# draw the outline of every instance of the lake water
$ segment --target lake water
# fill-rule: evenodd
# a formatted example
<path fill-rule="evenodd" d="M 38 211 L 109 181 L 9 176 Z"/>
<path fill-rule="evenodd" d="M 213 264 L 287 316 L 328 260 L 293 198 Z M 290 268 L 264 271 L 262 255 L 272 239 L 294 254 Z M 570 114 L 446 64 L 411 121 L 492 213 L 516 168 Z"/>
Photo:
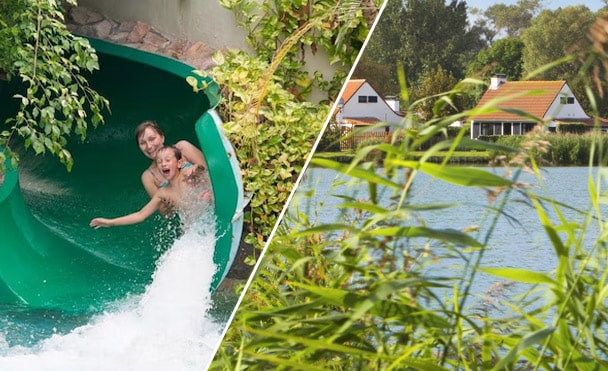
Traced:
<path fill-rule="evenodd" d="M 552 246 L 538 220 L 538 215 L 521 194 L 513 191 L 504 210 L 508 217 L 504 216 L 500 217 L 485 249 L 482 266 L 489 267 L 513 267 L 548 272 L 554 268 L 556 261 Z M 432 178 L 423 174 L 417 174 L 408 197 L 412 204 L 450 203 L 458 206 L 441 210 L 420 212 L 420 220 L 424 220 L 427 226 L 435 229 L 450 228 L 460 230 L 475 226 L 481 231 L 487 230 L 490 223 L 488 216 L 488 200 L 485 189 L 455 186 Z M 308 203 L 299 201 L 299 211 L 307 214 L 313 223 L 334 223 L 353 216 L 341 214 L 336 205 L 345 202 L 339 195 L 346 195 L 364 200 L 368 198 L 367 185 L 360 182 L 354 182 L 331 170 L 316 168 L 310 168 L 302 181 L 295 199 L 304 194 L 312 195 Z M 522 173 L 518 180 L 529 184 L 537 194 L 544 195 L 565 203 L 576 209 L 587 211 L 591 207 L 588 186 L 590 170 L 586 167 L 551 167 L 542 170 L 541 182 L 532 174 Z M 473 284 L 473 292 L 480 294 L 492 288 L 495 284 L 505 282 L 498 278 L 480 274 Z M 429 266 L 429 273 L 442 272 L 447 268 L 455 272 L 462 269 L 462 261 L 457 259 L 439 261 Z M 564 208 L 564 213 L 570 220 L 580 222 L 584 219 L 584 215 Z M 589 228 L 587 242 L 597 235 L 597 228 Z M 385 191 L 381 198 L 383 204 L 389 204 L 390 192 Z M 596 167 L 590 172 L 595 179 L 599 171 Z M 487 169 L 501 175 L 504 169 Z M 483 242 L 483 235 L 471 235 Z M 555 217 L 551 207 L 547 206 L 549 214 Z M 605 188 L 607 183 L 603 179 L 600 184 Z M 510 290 L 519 291 L 516 284 Z"/>

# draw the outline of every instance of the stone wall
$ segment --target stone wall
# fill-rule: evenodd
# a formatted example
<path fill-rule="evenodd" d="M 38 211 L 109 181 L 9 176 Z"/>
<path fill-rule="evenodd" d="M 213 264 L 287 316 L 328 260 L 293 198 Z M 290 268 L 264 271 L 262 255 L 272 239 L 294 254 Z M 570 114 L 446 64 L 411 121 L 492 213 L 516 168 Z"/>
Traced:
<path fill-rule="evenodd" d="M 67 8 L 66 21 L 69 30 L 73 33 L 106 40 L 150 52 L 163 55 L 180 60 L 200 70 L 208 70 L 213 66 L 212 55 L 216 50 L 201 42 L 174 38 L 164 35 L 147 23 L 139 21 L 120 21 L 112 19 L 91 8 L 80 6 Z"/>

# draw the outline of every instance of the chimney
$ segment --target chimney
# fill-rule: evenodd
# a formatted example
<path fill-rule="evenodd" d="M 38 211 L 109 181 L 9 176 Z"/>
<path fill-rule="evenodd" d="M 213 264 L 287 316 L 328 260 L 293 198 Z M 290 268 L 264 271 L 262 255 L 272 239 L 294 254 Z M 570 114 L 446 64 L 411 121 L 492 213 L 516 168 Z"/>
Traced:
<path fill-rule="evenodd" d="M 495 90 L 499 88 L 502 84 L 507 82 L 506 74 L 500 73 L 496 73 L 491 79 L 490 85 L 489 89 Z"/>
<path fill-rule="evenodd" d="M 385 99 L 385 101 L 394 112 L 399 112 L 400 110 L 400 106 L 399 99 L 395 96 L 386 96 Z"/>

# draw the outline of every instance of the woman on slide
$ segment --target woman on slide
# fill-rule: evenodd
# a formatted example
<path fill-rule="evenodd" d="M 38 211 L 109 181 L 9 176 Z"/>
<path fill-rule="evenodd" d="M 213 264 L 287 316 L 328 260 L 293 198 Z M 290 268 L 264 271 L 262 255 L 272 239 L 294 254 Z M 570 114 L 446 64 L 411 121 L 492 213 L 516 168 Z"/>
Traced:
<path fill-rule="evenodd" d="M 203 212 L 205 206 L 213 202 L 212 193 L 204 178 L 199 176 L 196 165 L 190 165 L 191 171 L 181 171 L 183 164 L 182 154 L 175 146 L 161 148 L 157 152 L 155 167 L 167 182 L 155 193 L 149 202 L 138 211 L 122 216 L 114 218 L 107 218 L 99 217 L 92 219 L 89 225 L 94 228 L 107 227 L 136 224 L 145 220 L 164 205 L 174 212 L 179 213 L 182 223 L 187 226 L 191 224 L 193 220 Z"/>
<path fill-rule="evenodd" d="M 152 160 L 151 165 L 142 173 L 141 178 L 142 184 L 149 195 L 152 198 L 165 181 L 165 179 L 156 166 L 156 156 L 159 150 L 164 147 L 165 135 L 161 128 L 155 123 L 151 121 L 145 121 L 138 125 L 135 131 L 135 137 L 138 145 L 143 154 Z M 191 163 L 203 169 L 207 168 L 205 159 L 201 151 L 191 143 L 185 140 L 180 140 L 174 145 L 181 153 L 184 164 Z"/>

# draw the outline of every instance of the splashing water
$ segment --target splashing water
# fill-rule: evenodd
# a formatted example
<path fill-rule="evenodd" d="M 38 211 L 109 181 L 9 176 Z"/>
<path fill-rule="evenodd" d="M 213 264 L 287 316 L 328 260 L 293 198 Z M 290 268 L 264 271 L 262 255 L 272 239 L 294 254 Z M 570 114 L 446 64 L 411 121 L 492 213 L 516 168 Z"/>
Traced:
<path fill-rule="evenodd" d="M 92 317 L 86 325 L 78 327 L 66 334 L 56 334 L 40 342 L 31 348 L 20 345 L 10 346 L 4 334 L 0 330 L 0 371 L 38 370 L 85 371 L 127 371 L 204 370 L 212 359 L 215 348 L 219 342 L 224 325 L 215 321 L 209 313 L 212 305 L 210 287 L 216 267 L 213 262 L 213 252 L 215 245 L 214 223 L 201 223 L 195 227 L 188 229 L 159 260 L 151 283 L 142 295 L 126 299 L 105 312 Z"/>

